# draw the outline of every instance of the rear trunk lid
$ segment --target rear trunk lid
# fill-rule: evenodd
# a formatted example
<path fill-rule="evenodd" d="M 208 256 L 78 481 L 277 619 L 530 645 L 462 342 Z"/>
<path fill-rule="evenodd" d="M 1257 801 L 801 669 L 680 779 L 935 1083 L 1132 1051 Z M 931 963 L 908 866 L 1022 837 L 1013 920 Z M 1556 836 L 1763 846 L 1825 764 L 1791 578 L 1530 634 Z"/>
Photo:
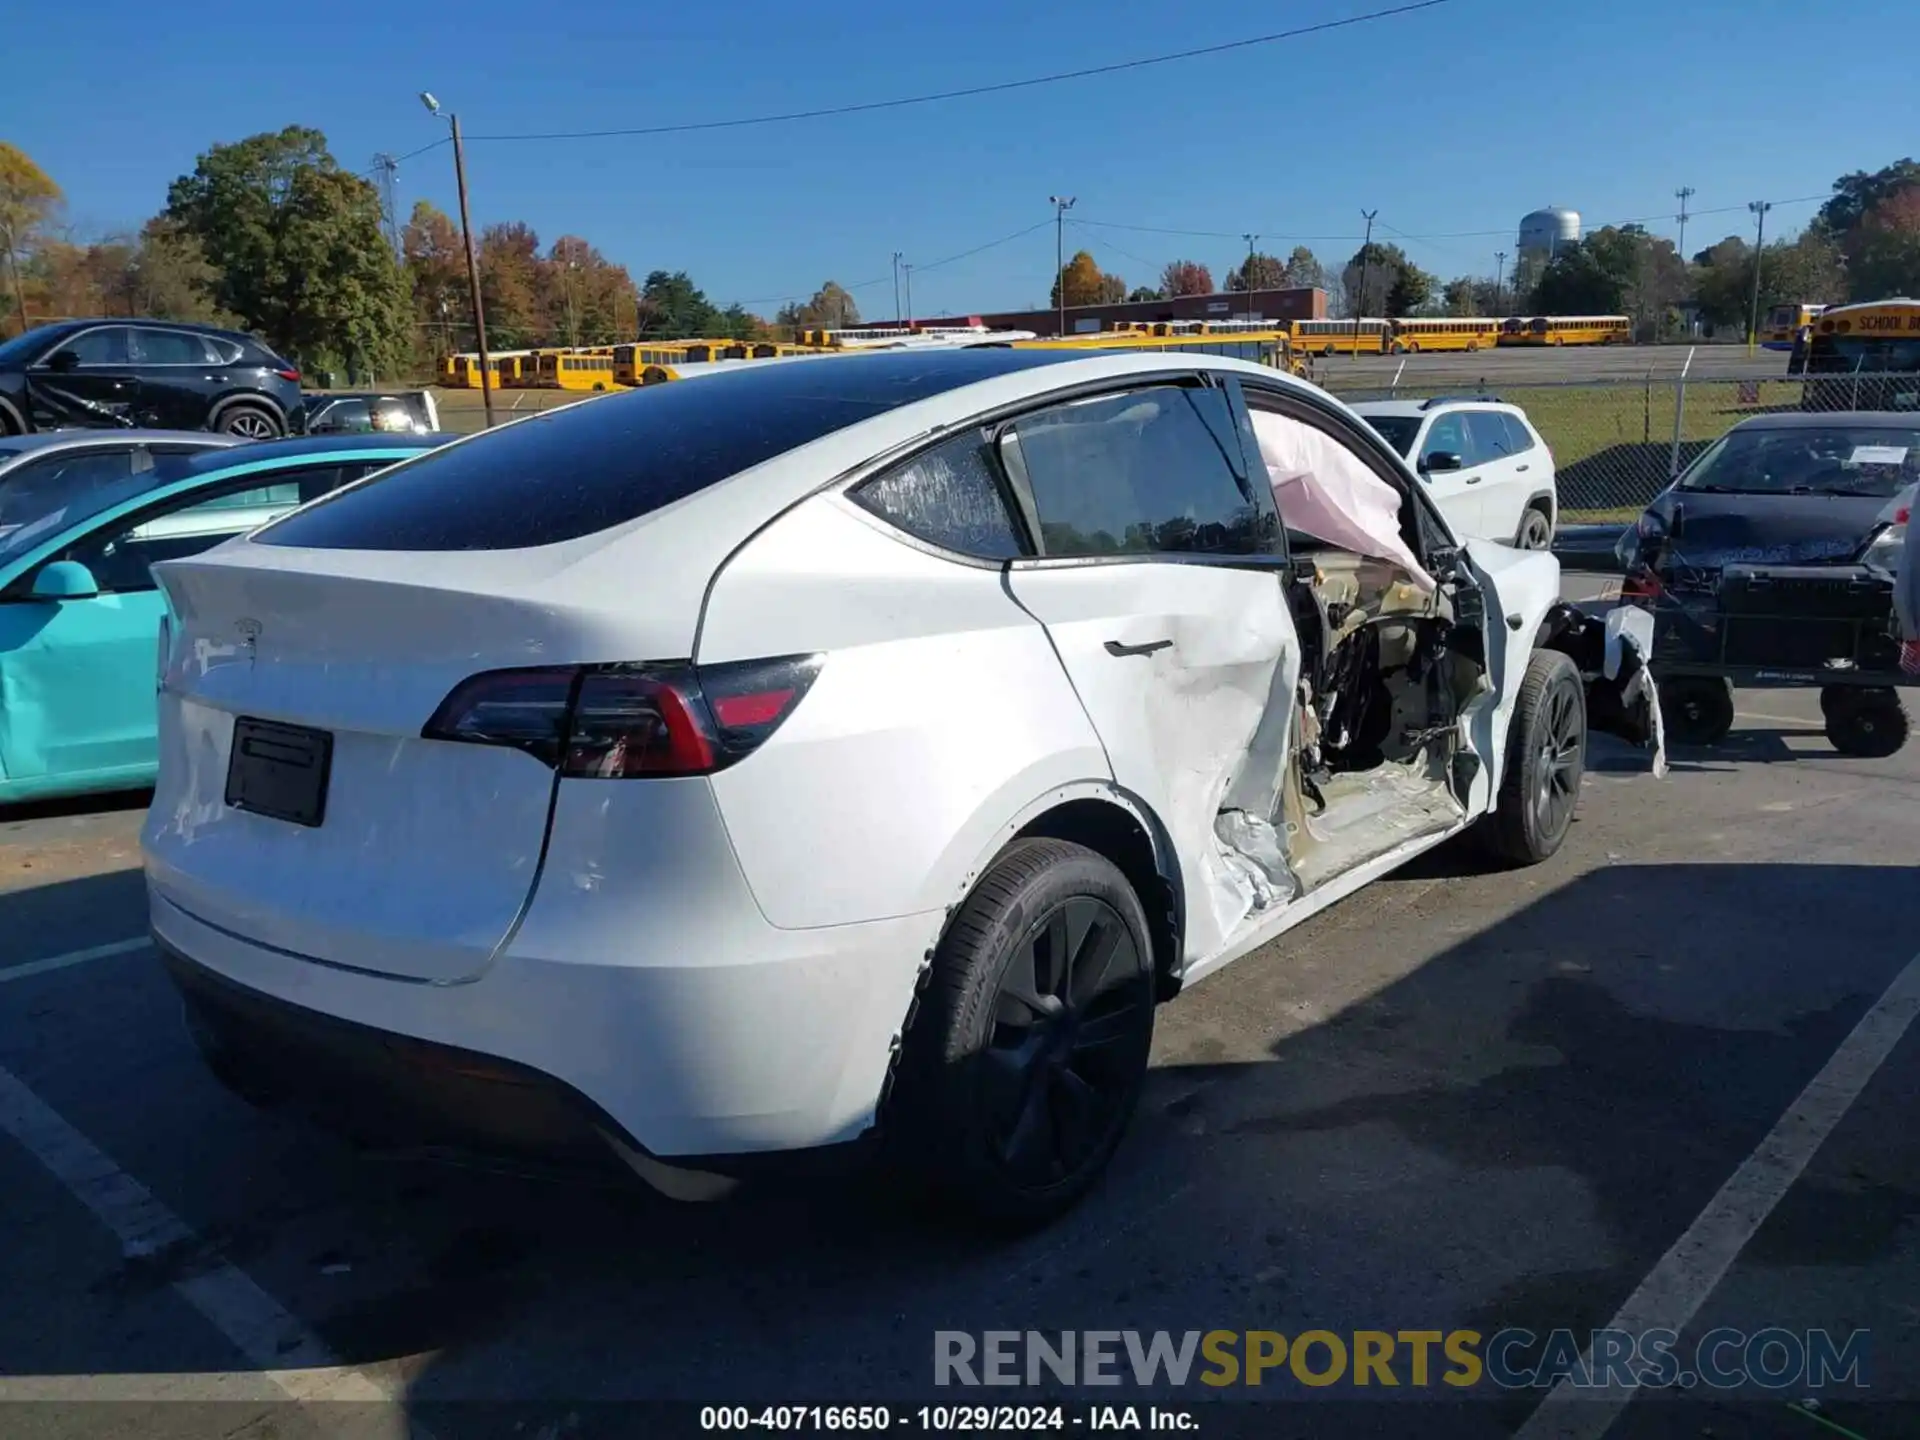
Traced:
<path fill-rule="evenodd" d="M 512 928 L 538 876 L 555 777 L 549 765 L 522 750 L 421 739 L 422 728 L 458 683 L 483 670 L 685 656 L 691 652 L 700 587 L 666 583 L 640 608 L 607 584 L 603 568 L 577 544 L 535 551 L 416 554 L 291 550 L 240 543 L 157 568 L 172 611 L 162 638 L 159 783 L 142 838 L 155 897 L 244 939 L 327 963 L 422 981 L 449 983 L 479 975 Z"/>

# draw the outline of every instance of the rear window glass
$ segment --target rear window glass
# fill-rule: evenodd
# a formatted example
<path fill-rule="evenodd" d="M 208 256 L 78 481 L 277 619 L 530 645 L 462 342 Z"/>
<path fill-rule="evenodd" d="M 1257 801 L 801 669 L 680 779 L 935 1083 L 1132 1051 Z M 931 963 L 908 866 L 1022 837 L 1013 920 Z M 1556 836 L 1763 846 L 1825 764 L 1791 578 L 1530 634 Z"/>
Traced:
<path fill-rule="evenodd" d="M 1055 358 L 1050 353 L 979 350 L 807 359 L 654 386 L 567 408 L 420 458 L 289 517 L 254 537 L 261 543 L 327 549 L 438 551 L 505 550 L 554 544 L 612 528 L 676 502 L 785 452 L 905 404 Z"/>
<path fill-rule="evenodd" d="M 1365 414 L 1361 417 L 1398 452 L 1404 457 L 1410 457 L 1413 445 L 1418 435 L 1421 422 L 1420 417 Z"/>

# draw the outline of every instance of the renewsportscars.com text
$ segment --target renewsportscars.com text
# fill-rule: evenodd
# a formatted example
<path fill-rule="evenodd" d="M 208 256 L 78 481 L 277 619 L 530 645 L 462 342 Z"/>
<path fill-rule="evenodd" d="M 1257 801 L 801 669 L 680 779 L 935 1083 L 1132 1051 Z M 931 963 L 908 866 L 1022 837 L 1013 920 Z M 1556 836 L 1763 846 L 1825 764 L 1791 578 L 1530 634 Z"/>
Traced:
<path fill-rule="evenodd" d="M 1190 1386 L 1424 1387 L 1544 1389 L 1560 1383 L 1580 1388 L 1787 1389 L 1866 1388 L 1867 1332 L 1793 1331 L 1775 1327 L 1750 1332 L 1726 1328 L 1709 1331 L 1684 1347 L 1675 1331 L 1501 1329 L 1488 1335 L 1475 1330 L 1235 1331 L 936 1331 L 934 1338 L 934 1381 L 937 1386 Z"/>

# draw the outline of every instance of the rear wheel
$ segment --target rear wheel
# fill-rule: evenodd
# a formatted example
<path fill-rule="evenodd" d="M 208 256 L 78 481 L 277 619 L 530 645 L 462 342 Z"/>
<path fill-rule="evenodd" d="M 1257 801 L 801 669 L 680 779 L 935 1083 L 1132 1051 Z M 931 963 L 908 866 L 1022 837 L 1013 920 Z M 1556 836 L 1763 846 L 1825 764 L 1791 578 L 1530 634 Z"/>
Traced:
<path fill-rule="evenodd" d="M 1551 523 L 1546 513 L 1537 507 L 1530 507 L 1523 516 L 1515 541 L 1516 547 L 1523 550 L 1547 550 L 1551 544 L 1552 534 Z"/>
<path fill-rule="evenodd" d="M 1725 680 L 1688 677 L 1660 682 L 1658 692 L 1663 727 L 1668 740 L 1679 745 L 1702 746 L 1717 744 L 1730 731 L 1735 715 L 1731 686 Z"/>
<path fill-rule="evenodd" d="M 1534 651 L 1519 690 L 1509 735 L 1507 761 L 1495 810 L 1480 822 L 1484 841 L 1496 856 L 1514 865 L 1529 865 L 1546 860 L 1560 848 L 1573 819 L 1584 771 L 1586 731 L 1585 695 L 1578 670 L 1567 656 L 1556 650 Z"/>
<path fill-rule="evenodd" d="M 1852 689 L 1830 687 L 1822 692 L 1822 707 L 1825 718 L 1825 734 L 1839 753 L 1856 758 L 1886 758 L 1898 752 L 1909 739 L 1910 721 L 1896 691 L 1879 687 Z"/>
<path fill-rule="evenodd" d="M 219 433 L 232 435 L 249 440 L 263 440 L 281 437 L 285 430 L 276 414 L 264 406 L 248 403 L 238 403 L 229 406 L 220 412 L 213 427 Z"/>
<path fill-rule="evenodd" d="M 1119 1144 L 1142 1088 L 1152 1033 L 1154 996 L 1151 941 L 1140 901 L 1122 874 L 1100 854 L 1066 841 L 1034 840 L 1016 843 L 991 867 L 959 910 L 938 947 L 919 1011 L 910 1025 L 885 1123 L 894 1157 L 991 1225 L 1028 1229 L 1066 1212 L 1098 1180 Z"/>

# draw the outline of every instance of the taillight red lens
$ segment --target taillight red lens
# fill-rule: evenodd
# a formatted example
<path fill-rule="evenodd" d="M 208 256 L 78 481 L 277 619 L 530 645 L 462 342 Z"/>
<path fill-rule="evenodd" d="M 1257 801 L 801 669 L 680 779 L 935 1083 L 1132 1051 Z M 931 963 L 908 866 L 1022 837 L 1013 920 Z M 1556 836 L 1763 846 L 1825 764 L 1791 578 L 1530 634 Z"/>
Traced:
<path fill-rule="evenodd" d="M 807 656 L 694 668 L 682 663 L 522 669 L 485 672 L 465 680 L 446 697 L 424 729 L 422 738 L 520 748 L 572 778 L 608 779 L 705 774 L 723 769 L 752 753 L 790 714 L 818 674 L 821 657 Z"/>
<path fill-rule="evenodd" d="M 301 373 L 296 368 L 289 367 L 278 369 L 274 372 L 278 377 L 290 382 L 297 383 L 301 380 Z"/>

